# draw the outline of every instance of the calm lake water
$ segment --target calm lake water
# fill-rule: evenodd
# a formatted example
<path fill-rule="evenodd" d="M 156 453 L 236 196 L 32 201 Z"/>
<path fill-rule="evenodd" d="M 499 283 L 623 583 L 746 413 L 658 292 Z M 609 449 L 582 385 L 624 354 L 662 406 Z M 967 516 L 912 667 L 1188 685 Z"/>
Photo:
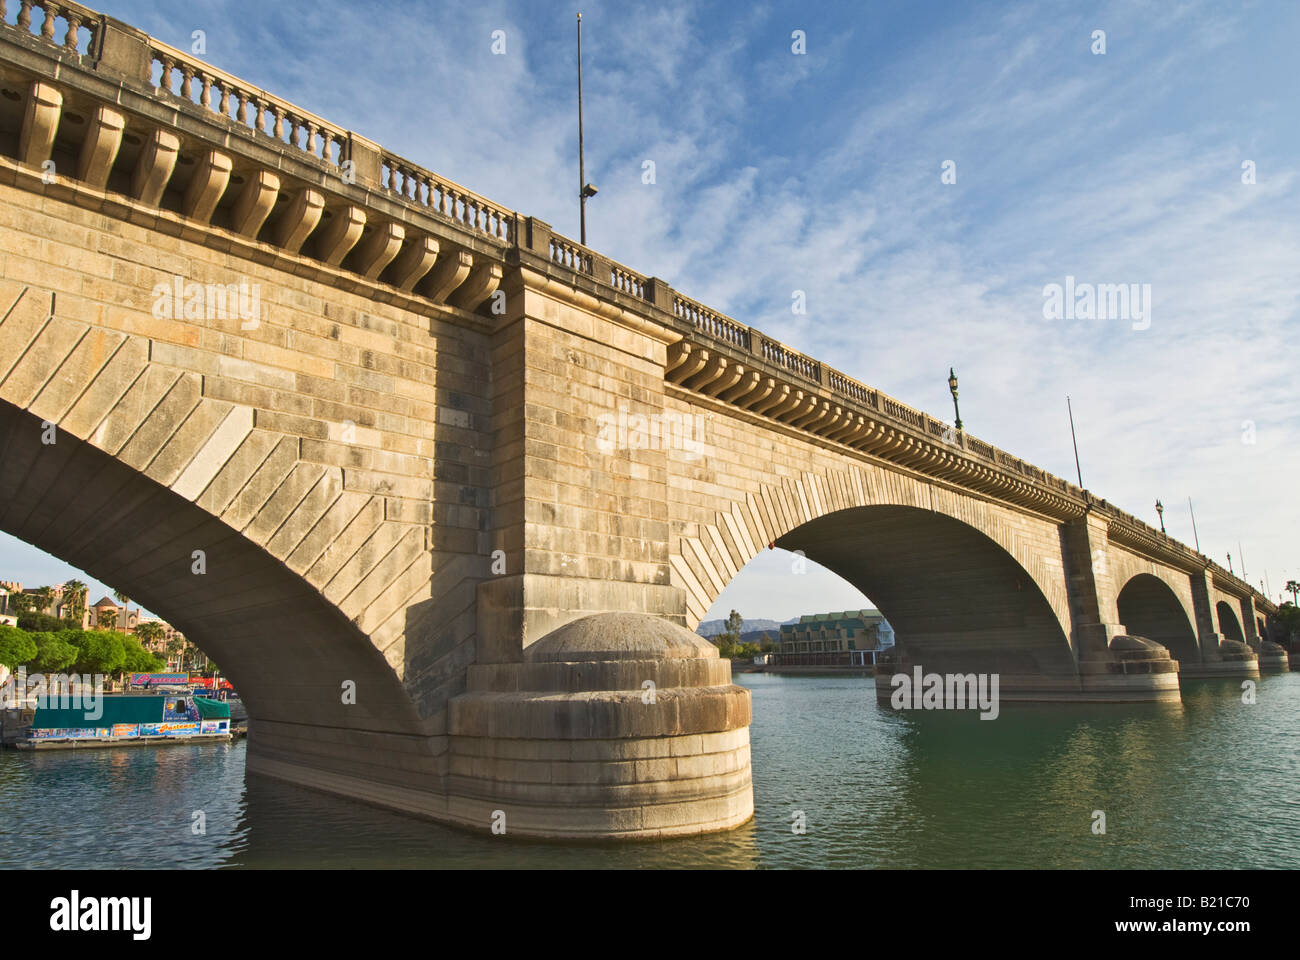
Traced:
<path fill-rule="evenodd" d="M 981 721 L 976 713 L 896 712 L 877 706 L 870 678 L 741 675 L 736 679 L 754 692 L 752 743 L 756 817 L 737 831 L 712 837 L 615 845 L 528 841 L 476 835 L 244 775 L 245 744 L 32 753 L 0 750 L 0 868 L 567 868 L 935 868 L 1175 868 L 1300 867 L 1300 672 L 1262 678 L 1254 705 L 1243 705 L 1239 681 L 1184 681 L 1182 705 L 1004 705 L 998 720 Z M 196 809 L 206 814 L 206 834 L 196 837 L 190 826 Z M 1106 813 L 1106 835 L 1091 832 L 1096 809 Z M 795 810 L 804 812 L 806 833 L 792 832 Z"/>

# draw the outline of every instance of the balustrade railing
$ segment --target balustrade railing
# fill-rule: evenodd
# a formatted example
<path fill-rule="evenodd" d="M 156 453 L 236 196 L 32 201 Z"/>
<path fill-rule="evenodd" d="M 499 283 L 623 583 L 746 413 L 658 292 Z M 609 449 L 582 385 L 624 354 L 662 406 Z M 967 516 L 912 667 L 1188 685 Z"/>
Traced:
<path fill-rule="evenodd" d="M 559 235 L 552 233 L 549 243 L 550 261 L 581 273 L 594 276 L 594 255 L 590 250 Z"/>
<path fill-rule="evenodd" d="M 877 392 L 835 370 L 827 369 L 827 376 L 830 387 L 835 392 L 845 397 L 874 408 L 878 408 Z"/>
<path fill-rule="evenodd" d="M 514 212 L 494 204 L 481 196 L 400 157 L 387 151 L 381 153 L 381 185 L 391 194 L 458 222 L 477 232 L 503 242 L 512 242 L 516 216 Z"/>
<path fill-rule="evenodd" d="M 266 135 L 335 167 L 341 167 L 348 136 L 345 130 L 287 101 L 258 88 L 164 43 L 151 39 L 152 81 L 158 90 L 195 104 L 257 132 Z"/>
<path fill-rule="evenodd" d="M 609 282 L 615 289 L 639 299 L 645 299 L 647 279 L 639 274 L 611 261 Z"/>
<path fill-rule="evenodd" d="M 93 48 L 96 33 L 102 26 L 102 14 L 74 2 L 43 2 L 39 0 L 21 0 L 17 3 L 14 23 L 9 24 L 6 0 L 0 0 L 0 24 L 13 27 L 25 35 L 39 38 L 55 47 L 72 54 L 83 55 Z M 42 13 L 38 31 L 33 29 L 33 13 L 36 9 Z M 63 21 L 63 28 L 59 27 L 59 20 Z"/>
<path fill-rule="evenodd" d="M 912 409 L 889 397 L 882 397 L 882 404 L 884 412 L 897 419 L 916 427 L 924 429 L 924 416 L 918 411 Z"/>
<path fill-rule="evenodd" d="M 691 323 L 695 330 L 714 339 L 734 345 L 746 351 L 751 350 L 751 341 L 749 328 L 721 314 L 716 313 L 699 303 L 676 294 L 673 299 L 673 310 L 675 315 Z"/>
<path fill-rule="evenodd" d="M 761 354 L 763 359 L 815 383 L 820 383 L 821 379 L 819 362 L 790 349 L 779 342 L 763 337 Z"/>

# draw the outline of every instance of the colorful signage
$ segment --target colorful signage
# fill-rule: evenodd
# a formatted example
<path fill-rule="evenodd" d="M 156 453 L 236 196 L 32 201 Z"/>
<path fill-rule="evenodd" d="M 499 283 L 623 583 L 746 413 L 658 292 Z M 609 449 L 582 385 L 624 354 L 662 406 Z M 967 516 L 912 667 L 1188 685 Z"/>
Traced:
<path fill-rule="evenodd" d="M 189 682 L 189 686 L 196 689 L 201 689 L 210 690 L 218 688 L 218 682 L 216 678 L 194 677 Z M 232 685 L 225 679 L 219 680 L 219 689 L 226 690 L 233 690 Z"/>
<path fill-rule="evenodd" d="M 117 737 L 134 737 L 138 736 L 139 728 L 139 724 L 131 724 L 119 723 L 112 726 L 112 736 Z"/>
<path fill-rule="evenodd" d="M 213 734 L 225 732 L 227 731 L 228 720 L 208 720 L 201 723 L 201 732 L 204 734 Z"/>
<path fill-rule="evenodd" d="M 110 736 L 110 728 L 33 728 L 28 732 L 32 738 L 51 739 L 68 739 L 105 738 Z"/>
<path fill-rule="evenodd" d="M 178 686 L 189 686 L 189 673 L 132 673 L 131 678 L 131 687 Z"/>
<path fill-rule="evenodd" d="M 164 722 L 154 725 L 158 735 L 196 734 L 200 732 L 200 723 L 196 722 Z"/>

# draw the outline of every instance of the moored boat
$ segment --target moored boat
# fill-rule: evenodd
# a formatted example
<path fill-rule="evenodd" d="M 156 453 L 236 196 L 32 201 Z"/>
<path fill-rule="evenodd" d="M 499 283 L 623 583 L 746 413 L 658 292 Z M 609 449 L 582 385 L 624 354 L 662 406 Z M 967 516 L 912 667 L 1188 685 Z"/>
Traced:
<path fill-rule="evenodd" d="M 19 749 L 37 750 L 226 741 L 231 739 L 230 709 L 226 703 L 190 695 L 104 695 L 88 709 L 38 705 L 26 738 L 13 744 Z"/>

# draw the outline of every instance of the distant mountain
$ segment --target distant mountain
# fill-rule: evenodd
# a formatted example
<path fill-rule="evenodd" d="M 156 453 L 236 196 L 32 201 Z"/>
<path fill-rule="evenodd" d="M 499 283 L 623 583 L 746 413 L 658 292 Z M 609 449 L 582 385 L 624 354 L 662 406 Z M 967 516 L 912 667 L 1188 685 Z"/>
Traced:
<path fill-rule="evenodd" d="M 768 632 L 774 641 L 779 639 L 779 634 L 782 623 L 768 619 L 746 619 L 742 621 L 741 630 L 742 639 L 746 639 L 745 634 L 753 633 L 757 636 L 763 632 Z M 724 632 L 726 627 L 725 619 L 703 621 L 696 630 L 697 634 L 704 637 L 712 637 Z M 798 622 L 799 618 L 795 617 L 783 622 L 788 624 Z"/>

